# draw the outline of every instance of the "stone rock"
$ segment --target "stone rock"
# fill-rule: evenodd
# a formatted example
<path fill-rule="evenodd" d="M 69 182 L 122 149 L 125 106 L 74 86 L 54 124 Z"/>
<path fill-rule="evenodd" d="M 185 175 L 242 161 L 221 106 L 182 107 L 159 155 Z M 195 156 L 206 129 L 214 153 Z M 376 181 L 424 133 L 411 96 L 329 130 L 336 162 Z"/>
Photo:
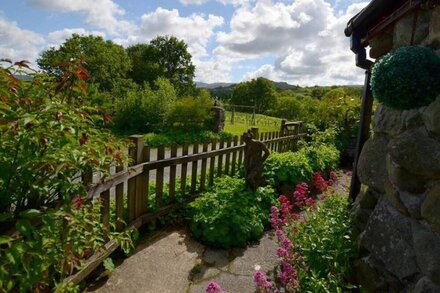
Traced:
<path fill-rule="evenodd" d="M 416 219 L 420 219 L 421 217 L 421 205 L 423 201 L 424 197 L 424 195 L 423 194 L 419 194 L 415 195 L 407 192 L 399 191 L 399 196 L 401 201 L 408 211 L 411 217 Z"/>
<path fill-rule="evenodd" d="M 405 46 L 408 46 L 422 43 L 428 36 L 430 29 L 430 10 L 420 10 L 417 16 L 413 13 L 409 13 L 400 19 L 396 24 L 394 29 L 393 46 L 394 49 Z M 414 35 L 413 34 L 414 21 L 416 17 L 417 17 L 417 21 L 415 26 Z"/>
<path fill-rule="evenodd" d="M 217 133 L 219 133 L 223 131 L 225 123 L 225 111 L 222 107 L 218 106 L 213 106 L 211 109 L 211 110 L 213 117 L 213 121 L 212 130 Z"/>
<path fill-rule="evenodd" d="M 440 234 L 433 231 L 433 230 L 417 221 L 413 221 L 411 224 L 412 228 L 414 247 L 418 265 L 422 272 L 428 276 L 433 282 L 440 285 Z"/>
<path fill-rule="evenodd" d="M 430 137 L 424 127 L 412 129 L 405 132 L 389 142 L 388 149 L 392 160 L 400 166 L 413 174 L 417 174 L 420 178 L 429 179 L 440 179 L 440 142 Z"/>
<path fill-rule="evenodd" d="M 388 176 L 391 183 L 395 186 L 401 191 L 405 191 L 418 194 L 424 192 L 425 188 L 426 181 L 420 178 L 416 175 L 409 172 L 405 169 L 400 166 L 396 163 L 392 161 L 389 155 L 387 155 L 387 164 Z"/>
<path fill-rule="evenodd" d="M 440 7 L 438 6 L 432 9 L 431 22 L 429 26 L 429 33 L 428 42 L 431 47 L 438 48 L 440 45 Z"/>
<path fill-rule="evenodd" d="M 430 189 L 427 194 L 426 198 L 421 206 L 421 216 L 434 226 L 437 231 L 440 231 L 440 184 L 437 185 Z"/>
<path fill-rule="evenodd" d="M 440 137 L 440 95 L 436 100 L 427 107 L 423 114 L 423 119 L 426 127 L 429 132 L 437 136 L 438 137 Z"/>
<path fill-rule="evenodd" d="M 426 277 L 422 277 L 417 283 L 415 287 L 414 293 L 436 293 L 440 292 L 440 286 L 432 282 L 429 278 L 425 276 Z"/>
<path fill-rule="evenodd" d="M 388 178 L 386 166 L 387 140 L 381 136 L 374 136 L 367 140 L 362 150 L 359 160 L 357 168 L 359 180 L 363 183 L 376 190 L 384 193 L 385 189 L 384 185 L 388 182 Z"/>
<path fill-rule="evenodd" d="M 375 113 L 374 124 L 374 132 L 384 134 L 390 137 L 394 137 L 398 135 L 408 129 L 423 125 L 423 119 L 421 114 L 424 110 L 424 108 L 409 110 L 396 110 L 383 105 L 379 104 Z"/>
<path fill-rule="evenodd" d="M 386 31 L 386 32 L 380 34 L 369 40 L 370 49 L 369 53 L 371 58 L 376 59 L 381 57 L 391 51 L 393 47 L 393 36 L 391 31 L 391 33 Z"/>
<path fill-rule="evenodd" d="M 365 230 L 367 224 L 372 211 L 371 209 L 362 208 L 358 202 L 355 202 L 351 211 L 351 215 L 353 220 L 353 225 L 355 229 L 354 233 L 356 238 L 361 232 Z"/>
<path fill-rule="evenodd" d="M 385 185 L 385 192 L 383 198 L 391 204 L 395 209 L 401 213 L 406 216 L 410 216 L 410 214 L 406 207 L 400 198 L 398 189 L 394 188 L 396 187 L 390 183 L 389 183 Z"/>
<path fill-rule="evenodd" d="M 392 292 L 391 288 L 398 289 L 392 291 L 400 291 L 401 287 L 399 280 L 388 273 L 381 263 L 370 256 L 369 256 L 358 259 L 353 262 L 353 272 L 354 278 L 362 287 L 367 292 Z"/>
<path fill-rule="evenodd" d="M 361 246 L 367 250 L 374 259 L 380 259 L 386 269 L 400 280 L 411 276 L 415 274 L 419 271 L 413 246 L 411 226 L 411 219 L 403 215 L 391 206 L 387 201 L 382 199 L 379 202 L 370 217 L 363 237 L 361 241 Z"/>
<path fill-rule="evenodd" d="M 358 203 L 361 208 L 370 209 L 374 209 L 377 203 L 379 195 L 378 195 L 373 191 L 371 189 L 367 189 L 365 192 L 361 192 L 356 198 L 355 204 L 356 203 Z"/>

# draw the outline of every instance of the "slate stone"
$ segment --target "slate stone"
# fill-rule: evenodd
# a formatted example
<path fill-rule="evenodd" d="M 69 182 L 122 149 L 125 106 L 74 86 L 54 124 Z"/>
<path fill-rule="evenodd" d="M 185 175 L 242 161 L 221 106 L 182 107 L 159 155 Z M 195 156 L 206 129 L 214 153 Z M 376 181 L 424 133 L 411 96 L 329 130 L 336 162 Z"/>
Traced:
<path fill-rule="evenodd" d="M 380 192 L 385 192 L 385 183 L 388 182 L 388 176 L 386 166 L 387 140 L 381 136 L 374 136 L 367 140 L 362 150 L 359 160 L 357 168 L 359 179 L 361 183 L 365 184 L 374 189 Z"/>
<path fill-rule="evenodd" d="M 381 199 L 371 215 L 361 241 L 362 247 L 369 251 L 372 257 L 382 261 L 387 270 L 401 280 L 418 272 L 418 267 L 413 246 L 411 226 L 411 219 L 401 214 L 385 200 Z"/>
<path fill-rule="evenodd" d="M 440 137 L 440 95 L 434 102 L 429 105 L 425 111 L 424 110 L 423 117 L 424 123 L 428 131 L 438 137 Z"/>
<path fill-rule="evenodd" d="M 440 179 L 440 142 L 437 140 L 430 137 L 424 127 L 412 129 L 405 132 L 389 142 L 388 149 L 392 160 L 407 171 L 413 174 L 417 174 L 420 178 L 429 179 Z"/>
<path fill-rule="evenodd" d="M 438 232 L 440 229 L 440 184 L 437 184 L 430 189 L 427 194 L 426 198 L 422 204 L 421 209 L 421 216 L 434 226 Z"/>
<path fill-rule="evenodd" d="M 431 281 L 428 277 L 424 276 L 426 277 L 422 277 L 417 283 L 415 287 L 414 293 L 436 293 L 440 292 L 440 286 Z"/>
<path fill-rule="evenodd" d="M 421 270 L 424 274 L 430 278 L 430 280 L 439 285 L 440 285 L 440 234 L 436 233 L 428 226 L 416 221 L 411 222 L 412 228 L 414 247 L 418 265 Z"/>
<path fill-rule="evenodd" d="M 379 103 L 375 113 L 374 124 L 374 132 L 386 135 L 390 137 L 394 137 L 400 134 L 409 129 L 423 125 L 423 120 L 421 112 L 423 112 L 424 108 L 419 109 L 407 110 L 398 110 L 390 108 Z"/>

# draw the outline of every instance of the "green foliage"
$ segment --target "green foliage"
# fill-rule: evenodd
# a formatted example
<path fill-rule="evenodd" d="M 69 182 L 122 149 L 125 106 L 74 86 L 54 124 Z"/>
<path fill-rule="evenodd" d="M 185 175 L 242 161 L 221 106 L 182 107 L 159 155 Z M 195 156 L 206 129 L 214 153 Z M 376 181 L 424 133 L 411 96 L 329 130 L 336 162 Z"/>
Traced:
<path fill-rule="evenodd" d="M 18 215 L 21 211 L 29 209 L 38 209 L 43 206 L 49 206 L 58 201 L 69 201 L 76 195 L 84 194 L 84 186 L 74 180 L 79 176 L 78 171 L 92 169 L 101 172 L 105 176 L 109 174 L 106 166 L 127 161 L 121 150 L 127 143 L 116 139 L 100 127 L 108 120 L 107 116 L 95 108 L 83 105 L 78 96 L 87 96 L 86 87 L 82 79 L 84 71 L 82 67 L 73 65 L 63 69 L 66 75 L 60 84 L 49 83 L 44 76 L 34 75 L 33 82 L 21 82 L 13 77 L 14 68 L 0 69 L 0 135 L 1 139 L 0 150 L 0 213 L 5 213 L 11 217 Z"/>
<path fill-rule="evenodd" d="M 371 84 L 374 97 L 383 104 L 392 108 L 403 110 L 417 108 L 428 105 L 440 94 L 440 58 L 434 50 L 424 47 L 404 47 L 398 49 L 394 52 L 388 54 L 379 60 L 374 66 L 372 71 Z"/>
<path fill-rule="evenodd" d="M 195 73 L 195 67 L 192 62 L 192 57 L 188 50 L 188 46 L 183 40 L 179 40 L 173 36 L 158 36 L 150 42 L 151 49 L 151 55 L 149 60 L 153 60 L 158 64 L 157 68 L 159 76 L 169 79 L 176 89 L 179 96 L 188 95 L 192 94 L 195 89 L 195 85 L 193 81 Z"/>
<path fill-rule="evenodd" d="M 127 48 L 126 52 L 132 63 L 132 67 L 128 73 L 128 76 L 135 82 L 140 85 L 147 83 L 151 86 L 153 86 L 154 82 L 160 75 L 160 70 L 159 65 L 154 58 L 155 54 L 155 48 L 148 44 L 137 44 Z"/>
<path fill-rule="evenodd" d="M 272 106 L 276 101 L 276 91 L 275 86 L 273 82 L 263 77 L 260 77 L 247 82 L 242 82 L 235 86 L 232 94 L 231 103 L 234 104 L 239 105 L 256 106 L 256 113 L 266 113 Z"/>
<path fill-rule="evenodd" d="M 146 144 L 151 147 L 157 147 L 162 145 L 169 146 L 173 144 L 181 145 L 185 144 L 198 143 L 205 143 L 211 142 L 215 140 L 225 139 L 230 139 L 233 137 L 230 133 L 222 132 L 217 134 L 211 131 L 203 130 L 197 131 L 193 131 L 189 132 L 183 129 L 172 129 L 158 134 L 154 133 L 149 133 L 143 136 Z"/>
<path fill-rule="evenodd" d="M 58 49 L 53 47 L 43 52 L 37 62 L 40 68 L 50 75 L 61 77 L 64 72 L 63 62 L 64 63 L 74 60 L 83 60 L 85 68 L 90 73 L 92 82 L 98 84 L 101 90 L 110 91 L 114 88 L 115 84 L 120 83 L 122 79 L 126 79 L 127 73 L 131 66 L 131 63 L 123 47 L 114 43 L 110 40 L 106 41 L 100 36 L 81 36 L 75 33 L 71 38 L 67 39 Z"/>
<path fill-rule="evenodd" d="M 180 98 L 173 104 L 171 106 L 166 116 L 167 125 L 178 128 L 189 130 L 198 130 L 206 128 L 207 125 L 210 125 L 211 121 L 211 108 L 213 105 L 211 98 L 204 95 L 200 97 L 184 97 Z"/>
<path fill-rule="evenodd" d="M 349 276 L 350 260 L 357 256 L 354 242 L 351 240 L 350 229 L 351 222 L 350 215 L 350 204 L 347 196 L 327 192 L 325 199 L 317 204 L 315 209 L 309 209 L 303 213 L 305 221 L 297 220 L 293 225 L 286 227 L 286 232 L 291 241 L 295 244 L 295 249 L 304 260 L 307 265 L 308 271 L 298 265 L 298 275 L 301 286 L 301 292 L 341 292 L 356 288 L 347 282 L 347 277 Z"/>
<path fill-rule="evenodd" d="M 271 206 L 276 204 L 275 194 L 273 189 L 269 187 L 261 187 L 254 193 L 248 190 L 243 179 L 239 179 L 228 177 L 222 177 L 216 181 L 215 186 L 209 191 L 204 194 L 189 205 L 190 223 L 191 231 L 196 238 L 205 243 L 212 246 L 226 248 L 239 246 L 240 247 L 244 246 L 250 241 L 259 239 L 263 233 L 264 228 L 268 223 Z"/>
<path fill-rule="evenodd" d="M 84 259 L 89 257 L 106 243 L 107 239 L 116 239 L 127 254 L 134 249 L 131 231 L 124 233 L 111 233 L 101 224 L 100 217 L 101 204 L 85 204 L 78 206 L 65 205 L 60 209 L 50 209 L 38 216 L 43 224 L 35 229 L 31 223 L 36 217 L 24 217 L 16 222 L 17 233 L 13 237 L 7 246 L 0 246 L 0 291 L 5 292 L 14 291 L 18 289 L 22 292 L 41 291 L 55 287 L 66 277 L 82 267 Z"/>
<path fill-rule="evenodd" d="M 143 89 L 128 91 L 126 97 L 118 99 L 115 104 L 115 113 L 113 121 L 116 129 L 123 132 L 140 133 L 156 131 L 164 127 L 166 117 L 171 109 L 176 100 L 176 93 L 173 87 L 169 81 L 159 77 L 154 84 L 157 90 L 151 90 L 148 85 L 145 85 Z"/>
<path fill-rule="evenodd" d="M 313 172 L 336 169 L 339 163 L 339 157 L 340 153 L 332 142 L 334 140 L 335 130 L 329 130 L 321 133 L 315 133 L 312 137 L 310 142 L 301 144 L 299 150 L 295 152 L 275 153 L 271 154 L 265 163 L 264 168 L 264 175 L 269 184 L 276 187 L 282 183 L 286 183 L 292 186 L 302 182 L 308 182 L 312 176 Z"/>
<path fill-rule="evenodd" d="M 110 233 L 101 223 L 100 214 L 100 205 L 86 202 L 86 188 L 78 179 L 80 170 L 95 170 L 104 176 L 108 176 L 108 166 L 129 162 L 121 150 L 128 142 L 118 140 L 101 128 L 108 119 L 107 115 L 92 107 L 83 105 L 83 100 L 78 96 L 88 98 L 87 86 L 83 81 L 87 77 L 86 70 L 76 62 L 64 66 L 61 83 L 53 83 L 47 76 L 34 74 L 32 82 L 21 82 L 12 76 L 23 71 L 13 66 L 0 70 L 0 228 L 5 229 L 15 228 L 17 232 L 12 236 L 0 235 L 0 291 L 45 291 L 55 287 L 62 279 L 82 266 L 84 260 L 103 245 L 107 239 L 116 239 L 127 252 L 133 245 L 129 234 Z M 75 286 L 62 286 L 59 290 L 76 290 Z M 26 62 L 19 62 L 16 66 L 27 67 Z"/>

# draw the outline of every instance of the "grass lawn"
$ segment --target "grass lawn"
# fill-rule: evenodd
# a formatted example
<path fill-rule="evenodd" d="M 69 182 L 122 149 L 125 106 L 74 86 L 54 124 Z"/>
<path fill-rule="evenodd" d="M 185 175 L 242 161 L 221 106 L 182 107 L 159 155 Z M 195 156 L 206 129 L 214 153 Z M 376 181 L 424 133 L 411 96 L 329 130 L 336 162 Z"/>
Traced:
<path fill-rule="evenodd" d="M 249 129 L 254 126 L 258 127 L 260 133 L 263 132 L 280 131 L 281 121 L 282 119 L 259 114 L 256 114 L 256 125 L 253 125 L 252 120 L 252 114 L 250 113 L 235 112 L 234 124 L 231 123 L 232 112 L 226 110 L 225 132 L 240 136 Z"/>

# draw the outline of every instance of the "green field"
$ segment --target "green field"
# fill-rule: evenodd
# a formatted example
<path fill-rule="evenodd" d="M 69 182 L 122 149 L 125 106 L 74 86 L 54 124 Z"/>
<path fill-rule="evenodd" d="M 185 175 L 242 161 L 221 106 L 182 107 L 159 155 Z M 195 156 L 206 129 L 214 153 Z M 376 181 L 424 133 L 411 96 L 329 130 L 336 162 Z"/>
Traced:
<path fill-rule="evenodd" d="M 255 126 L 259 128 L 259 132 L 280 131 L 281 120 L 280 118 L 272 117 L 264 115 L 258 114 L 255 115 L 255 124 L 253 123 L 252 114 L 250 113 L 235 112 L 233 125 L 231 120 L 232 116 L 232 112 L 226 111 L 225 129 L 224 130 L 225 132 L 240 136 L 250 128 Z"/>

